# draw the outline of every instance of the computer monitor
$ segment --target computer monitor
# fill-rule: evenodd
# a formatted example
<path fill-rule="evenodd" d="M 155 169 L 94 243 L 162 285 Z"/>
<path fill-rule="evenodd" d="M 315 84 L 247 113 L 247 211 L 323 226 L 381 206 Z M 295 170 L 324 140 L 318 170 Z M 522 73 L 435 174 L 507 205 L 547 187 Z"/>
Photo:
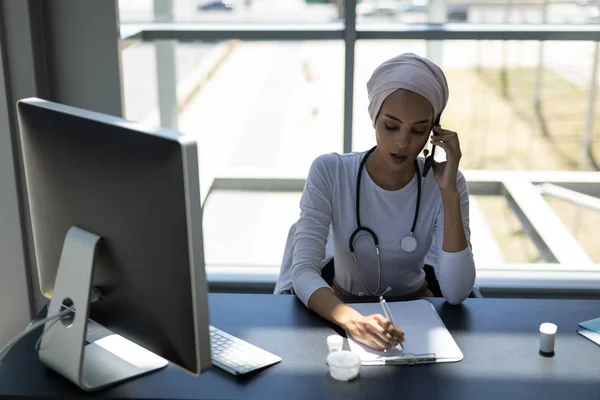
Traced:
<path fill-rule="evenodd" d="M 205 273 L 197 148 L 194 139 L 171 130 L 146 128 L 126 120 L 30 97 L 17 103 L 22 154 L 32 237 L 41 291 L 50 301 L 48 315 L 56 314 L 67 307 L 74 307 L 74 319 L 46 323 L 39 349 L 40 360 L 89 392 L 165 367 L 169 361 L 193 374 L 198 374 L 211 366 L 207 288 Z M 85 337 L 88 317 L 118 335 L 98 343 L 86 344 Z M 101 300 L 90 302 L 91 289 L 100 290 Z"/>

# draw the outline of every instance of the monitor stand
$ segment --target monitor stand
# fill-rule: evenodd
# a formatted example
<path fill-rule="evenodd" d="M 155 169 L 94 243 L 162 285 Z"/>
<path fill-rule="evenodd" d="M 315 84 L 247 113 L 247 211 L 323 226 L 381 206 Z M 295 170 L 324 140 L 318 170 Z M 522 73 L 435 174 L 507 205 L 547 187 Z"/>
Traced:
<path fill-rule="evenodd" d="M 76 227 L 72 227 L 67 233 L 61 255 L 52 298 L 48 307 L 47 316 L 56 315 L 67 307 L 74 306 L 74 312 L 58 320 L 46 322 L 38 353 L 42 362 L 86 391 L 98 390 L 165 367 L 169 363 L 164 359 L 119 335 L 112 335 L 90 344 L 85 344 L 88 320 L 91 288 L 95 251 L 100 237 Z"/>

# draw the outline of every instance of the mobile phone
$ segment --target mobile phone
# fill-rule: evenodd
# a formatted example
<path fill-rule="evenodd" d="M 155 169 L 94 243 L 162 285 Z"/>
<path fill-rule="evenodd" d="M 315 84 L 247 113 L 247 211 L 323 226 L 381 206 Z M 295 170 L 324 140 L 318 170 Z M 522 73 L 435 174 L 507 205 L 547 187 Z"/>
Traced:
<path fill-rule="evenodd" d="M 423 176 L 424 178 L 432 167 L 434 162 L 434 160 L 436 146 L 434 145 L 433 144 L 431 150 L 427 156 L 426 154 L 423 170 Z M 439 115 L 434 124 L 434 127 L 440 127 L 440 118 Z"/>

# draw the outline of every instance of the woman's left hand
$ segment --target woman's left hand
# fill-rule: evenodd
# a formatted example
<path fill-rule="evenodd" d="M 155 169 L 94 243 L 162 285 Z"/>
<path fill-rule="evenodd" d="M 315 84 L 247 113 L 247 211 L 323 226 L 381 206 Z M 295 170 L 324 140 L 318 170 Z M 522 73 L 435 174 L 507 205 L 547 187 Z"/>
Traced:
<path fill-rule="evenodd" d="M 460 145 L 457 133 L 452 131 L 446 130 L 436 126 L 432 129 L 434 133 L 431 139 L 432 144 L 441 148 L 446 152 L 446 162 L 440 163 L 434 163 L 433 167 L 434 175 L 441 191 L 450 193 L 457 192 L 457 187 L 456 185 L 459 163 L 462 156 Z"/>

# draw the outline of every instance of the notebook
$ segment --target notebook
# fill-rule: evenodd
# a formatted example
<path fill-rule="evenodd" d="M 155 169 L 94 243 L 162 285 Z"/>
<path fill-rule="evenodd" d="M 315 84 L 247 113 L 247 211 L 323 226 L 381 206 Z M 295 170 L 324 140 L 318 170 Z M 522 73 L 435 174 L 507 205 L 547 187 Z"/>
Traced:
<path fill-rule="evenodd" d="M 409 364 L 455 362 L 463 360 L 463 354 L 444 324 L 432 304 L 425 300 L 416 300 L 404 302 L 387 302 L 395 322 L 405 333 L 404 351 L 393 348 L 386 351 L 377 351 L 354 340 L 348 332 L 347 334 L 350 350 L 360 356 L 362 365 Z M 378 313 L 384 315 L 380 303 L 365 303 L 363 304 L 347 304 L 364 315 L 374 314 Z"/>
<path fill-rule="evenodd" d="M 579 323 L 579 326 L 584 329 L 600 334 L 600 318 L 596 318 L 590 320 L 584 321 Z"/>
<path fill-rule="evenodd" d="M 600 318 L 597 318 L 585 321 L 579 323 L 579 326 L 584 329 L 576 331 L 577 333 L 595 343 L 600 345 Z"/>

